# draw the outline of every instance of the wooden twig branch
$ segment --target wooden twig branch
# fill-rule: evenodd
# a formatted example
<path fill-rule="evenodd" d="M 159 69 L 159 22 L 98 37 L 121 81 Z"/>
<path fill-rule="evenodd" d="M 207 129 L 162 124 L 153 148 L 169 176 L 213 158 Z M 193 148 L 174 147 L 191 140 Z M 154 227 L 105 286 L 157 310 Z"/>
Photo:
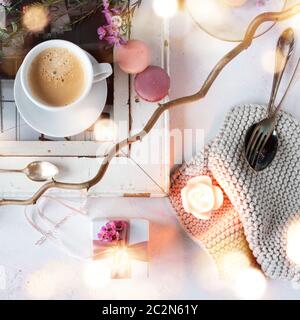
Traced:
<path fill-rule="evenodd" d="M 119 152 L 123 148 L 143 139 L 152 129 L 162 114 L 166 111 L 181 105 L 189 104 L 202 99 L 205 97 L 215 80 L 228 63 L 232 61 L 237 56 L 251 45 L 258 27 L 265 22 L 276 22 L 285 20 L 295 15 L 300 13 L 300 3 L 299 3 L 281 12 L 270 12 L 259 15 L 249 25 L 245 35 L 244 40 L 222 58 L 215 66 L 198 92 L 192 95 L 176 99 L 159 105 L 141 132 L 137 134 L 130 136 L 126 139 L 116 144 L 108 153 L 94 178 L 85 182 L 79 183 L 65 183 L 54 180 L 43 185 L 31 198 L 23 200 L 13 199 L 4 199 L 0 200 L 0 206 L 9 205 L 31 205 L 36 203 L 37 201 L 47 190 L 55 188 L 73 190 L 80 190 L 84 189 L 88 190 L 100 182 L 104 176 L 112 160 Z"/>

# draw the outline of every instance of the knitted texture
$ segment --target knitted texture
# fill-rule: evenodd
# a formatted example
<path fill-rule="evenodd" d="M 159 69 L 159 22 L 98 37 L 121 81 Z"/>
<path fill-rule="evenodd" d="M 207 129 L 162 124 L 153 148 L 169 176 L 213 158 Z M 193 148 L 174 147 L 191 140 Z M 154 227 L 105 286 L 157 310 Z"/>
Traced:
<path fill-rule="evenodd" d="M 207 147 L 204 152 L 200 154 L 184 165 L 177 170 L 172 177 L 171 187 L 169 197 L 170 201 L 176 212 L 179 220 L 186 231 L 193 239 L 202 244 L 213 258 L 216 264 L 220 274 L 223 279 L 230 280 L 236 270 L 241 270 L 241 268 L 253 267 L 256 266 L 256 262 L 250 250 L 244 234 L 244 230 L 239 216 L 237 212 L 233 207 L 228 197 L 224 193 L 224 201 L 221 208 L 212 212 L 212 217 L 208 220 L 199 220 L 191 214 L 186 213 L 182 205 L 181 196 L 181 191 L 186 185 L 188 180 L 199 175 L 206 175 L 211 177 L 215 186 L 217 184 L 208 168 L 208 161 L 209 147 Z"/>
<path fill-rule="evenodd" d="M 248 105 L 233 109 L 227 117 L 220 133 L 214 141 L 209 151 L 208 166 L 213 175 L 227 195 L 234 207 L 238 212 L 244 227 L 247 240 L 253 253 L 265 274 L 272 278 L 283 279 L 300 282 L 300 268 L 289 259 L 287 235 L 289 228 L 300 221 L 300 198 L 299 194 L 300 188 L 300 171 L 299 167 L 300 155 L 300 123 L 290 115 L 284 112 L 279 113 L 276 129 L 279 136 L 279 146 L 277 155 L 271 165 L 266 169 L 258 173 L 254 172 L 247 163 L 244 156 L 244 140 L 247 129 L 253 124 L 263 119 L 266 115 L 266 107 L 257 105 Z"/>

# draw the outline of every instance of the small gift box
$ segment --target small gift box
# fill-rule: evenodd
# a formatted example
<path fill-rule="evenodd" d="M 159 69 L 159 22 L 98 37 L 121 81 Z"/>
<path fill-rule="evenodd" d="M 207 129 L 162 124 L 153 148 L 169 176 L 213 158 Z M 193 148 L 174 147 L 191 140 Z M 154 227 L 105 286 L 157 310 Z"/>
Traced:
<path fill-rule="evenodd" d="M 105 219 L 101 218 L 93 221 L 93 232 L 92 236 L 93 242 L 93 259 L 107 263 L 111 270 L 111 279 L 125 279 L 141 277 L 142 278 L 148 277 L 149 273 L 149 254 L 148 250 L 149 236 L 149 221 L 142 219 L 131 219 L 127 220 L 121 219 Z"/>

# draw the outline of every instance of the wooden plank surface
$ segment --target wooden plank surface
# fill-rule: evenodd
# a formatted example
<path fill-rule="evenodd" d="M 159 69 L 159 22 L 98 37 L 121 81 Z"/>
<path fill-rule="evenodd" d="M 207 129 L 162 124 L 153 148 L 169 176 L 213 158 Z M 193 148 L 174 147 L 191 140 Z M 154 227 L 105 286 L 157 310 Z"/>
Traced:
<path fill-rule="evenodd" d="M 91 190 L 91 195 L 144 196 L 166 196 L 169 186 L 169 116 L 166 112 L 158 122 L 153 132 L 142 142 L 133 145 L 128 159 L 128 149 L 123 150 L 120 158 L 115 158 L 102 182 Z M 36 160 L 49 160 L 60 167 L 61 173 L 59 179 L 63 181 L 78 182 L 91 178 L 95 175 L 108 149 L 112 146 L 112 142 L 104 143 L 88 141 L 12 141 L 18 139 L 22 139 L 25 134 L 37 140 L 36 132 L 18 130 L 16 134 L 11 136 L 11 141 L 0 141 L 0 168 L 23 168 L 30 162 Z M 113 118 L 117 124 L 122 123 L 120 138 L 127 138 L 129 127 L 132 133 L 139 131 L 145 124 L 157 106 L 137 99 L 133 85 L 133 77 L 130 77 L 131 84 L 129 88 L 129 77 L 116 66 L 114 80 L 115 84 L 113 114 Z M 168 46 L 165 46 L 168 35 L 168 23 L 155 16 L 148 2 L 143 2 L 133 23 L 132 38 L 137 38 L 146 41 L 152 50 L 152 64 L 163 66 L 168 72 Z M 36 191 L 40 184 L 29 181 L 23 176 L 16 174 L 1 175 L 0 182 L 0 196 L 27 196 Z M 6 85 L 3 89 L 2 96 L 8 102 L 3 111 L 11 110 L 11 124 L 17 121 L 22 129 L 22 120 L 19 116 L 12 101 L 13 97 L 12 88 Z M 146 158 L 146 154 L 151 156 Z"/>
<path fill-rule="evenodd" d="M 101 196 L 127 196 L 141 194 L 145 196 L 161 196 L 161 190 L 157 185 L 146 173 L 142 172 L 138 166 L 128 158 L 115 158 L 111 164 L 105 176 L 101 182 L 90 190 L 89 194 L 92 196 L 100 195 Z M 58 157 L 56 158 L 51 158 L 51 162 L 55 164 L 59 169 L 61 173 L 57 176 L 57 180 L 65 182 L 82 182 L 93 177 L 96 173 L 104 158 L 95 159 L 83 158 L 66 158 Z M 19 198 L 27 197 L 35 193 L 42 184 L 28 180 L 28 178 L 22 174 L 1 174 L 0 181 L 0 198 L 9 197 L 15 197 Z M 36 160 L 49 160 L 49 158 L 39 158 L 37 159 L 24 157 L 20 158 L 11 157 L 8 162 L 7 158 L 0 158 L 0 168 L 9 169 L 25 167 L 29 162 Z M 74 196 L 78 195 L 78 192 L 70 191 L 54 190 L 56 193 Z"/>
<path fill-rule="evenodd" d="M 168 193 L 169 187 L 169 180 L 170 164 L 169 155 L 170 151 L 169 140 L 169 113 L 165 112 L 158 121 L 152 132 L 149 133 L 141 143 L 133 144 L 131 148 L 130 157 L 160 185 L 162 192 Z M 151 1 L 146 1 L 139 10 L 139 14 L 134 17 L 132 30 L 131 34 L 132 38 L 140 39 L 146 42 L 151 50 L 151 64 L 159 66 L 163 68 L 169 73 L 169 51 L 168 42 L 169 30 L 168 32 L 169 25 L 168 21 L 159 17 L 153 12 Z M 146 102 L 139 98 L 134 90 L 134 77 L 131 77 L 131 84 L 132 91 L 131 100 L 131 109 L 132 117 L 131 132 L 134 134 L 142 129 L 158 106 L 158 104 Z M 167 97 L 164 101 L 168 101 Z"/>

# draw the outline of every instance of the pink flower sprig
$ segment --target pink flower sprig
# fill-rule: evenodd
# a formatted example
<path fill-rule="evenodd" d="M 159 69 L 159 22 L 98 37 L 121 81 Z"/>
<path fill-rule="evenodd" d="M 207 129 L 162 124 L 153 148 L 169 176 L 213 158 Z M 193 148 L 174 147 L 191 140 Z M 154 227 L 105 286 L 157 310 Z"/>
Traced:
<path fill-rule="evenodd" d="M 107 223 L 106 224 L 106 225 L 101 227 L 100 231 L 97 236 L 100 241 L 107 242 L 109 243 L 117 241 L 122 240 L 122 232 L 126 226 L 126 222 L 124 221 L 111 221 Z"/>
<path fill-rule="evenodd" d="M 103 40 L 105 41 L 110 45 L 114 46 L 118 46 L 126 43 L 126 39 L 121 35 L 122 19 L 120 15 L 121 13 L 121 9 L 110 7 L 109 1 L 107 0 L 102 0 L 103 6 L 103 10 L 102 10 L 106 23 L 105 25 L 101 26 L 97 29 L 98 36 L 101 41 Z"/>

